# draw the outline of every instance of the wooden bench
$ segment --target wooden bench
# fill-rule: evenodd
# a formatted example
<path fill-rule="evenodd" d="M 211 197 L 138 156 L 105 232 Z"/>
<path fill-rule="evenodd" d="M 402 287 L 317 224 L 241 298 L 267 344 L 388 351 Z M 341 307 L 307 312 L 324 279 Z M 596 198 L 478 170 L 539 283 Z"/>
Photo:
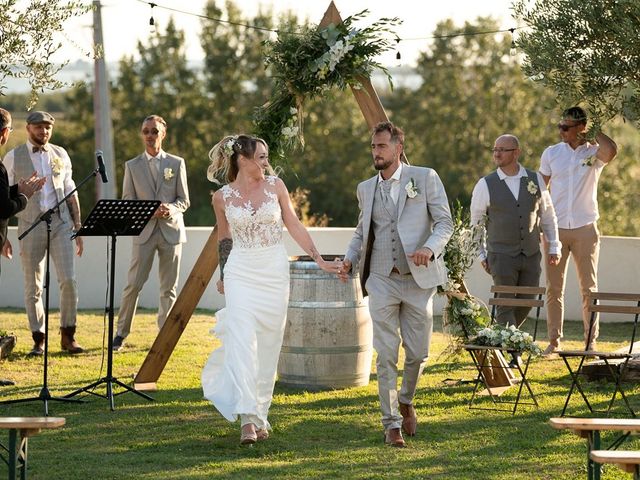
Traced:
<path fill-rule="evenodd" d="M 8 448 L 0 443 L 0 458 L 9 466 L 9 479 L 13 480 L 17 479 L 18 470 L 21 470 L 20 479 L 26 479 L 28 446 L 28 438 L 36 435 L 43 429 L 52 429 L 62 427 L 65 423 L 65 418 L 57 417 L 0 417 L 0 429 L 4 429 L 9 430 L 9 444 Z M 3 452 L 8 453 L 8 459 L 4 458 Z M 19 433 L 20 439 L 17 438 Z"/>
<path fill-rule="evenodd" d="M 590 480 L 600 480 L 601 476 L 601 462 L 590 454 L 595 451 L 601 451 L 600 431 L 614 431 L 623 432 L 622 436 L 615 440 L 609 448 L 617 448 L 626 438 L 631 433 L 640 432 L 640 419 L 585 418 L 558 417 L 560 418 L 552 418 L 548 421 L 552 427 L 556 429 L 566 429 L 572 431 L 579 436 L 587 440 L 587 478 Z M 609 454 L 614 455 L 621 452 L 614 450 L 608 450 Z M 637 456 L 640 452 L 634 452 Z"/>
<path fill-rule="evenodd" d="M 622 451 L 600 450 L 593 450 L 590 454 L 591 459 L 599 464 L 610 463 L 615 464 L 627 473 L 633 473 L 634 480 L 640 479 L 640 451 Z"/>

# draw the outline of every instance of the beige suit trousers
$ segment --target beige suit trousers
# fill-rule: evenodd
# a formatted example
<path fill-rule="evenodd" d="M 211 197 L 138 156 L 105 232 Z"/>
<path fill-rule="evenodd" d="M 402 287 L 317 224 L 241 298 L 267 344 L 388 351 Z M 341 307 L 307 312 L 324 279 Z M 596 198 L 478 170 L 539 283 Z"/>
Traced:
<path fill-rule="evenodd" d="M 171 244 L 166 241 L 157 225 L 154 231 L 145 243 L 140 244 L 132 243 L 132 256 L 128 276 L 128 282 L 123 292 L 118 316 L 117 335 L 126 338 L 130 332 L 133 318 L 136 311 L 139 294 L 148 278 L 156 252 L 158 253 L 158 261 L 160 292 L 157 321 L 158 329 L 163 326 L 169 312 L 175 302 L 180 264 L 182 244 Z"/>
<path fill-rule="evenodd" d="M 383 425 L 385 429 L 401 427 L 402 421 L 398 403 L 411 404 L 415 395 L 417 384 L 429 354 L 429 349 L 433 326 L 432 301 L 436 288 L 422 289 L 416 283 L 411 274 L 404 275 L 393 273 L 387 277 L 372 272 L 366 282 L 366 287 L 369 294 L 369 308 L 373 325 L 373 346 L 377 353 L 376 361 L 379 393 Z M 404 347 L 405 355 L 401 387 L 398 393 L 398 360 L 400 343 Z"/>

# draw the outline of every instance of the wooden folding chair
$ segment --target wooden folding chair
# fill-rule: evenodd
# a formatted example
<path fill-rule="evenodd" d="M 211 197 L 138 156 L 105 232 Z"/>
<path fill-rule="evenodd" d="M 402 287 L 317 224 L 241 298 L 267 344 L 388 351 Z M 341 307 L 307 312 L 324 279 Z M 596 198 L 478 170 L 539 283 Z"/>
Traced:
<path fill-rule="evenodd" d="M 514 415 L 519 405 L 530 405 L 538 407 L 538 403 L 527 378 L 531 356 L 520 350 L 470 344 L 463 347 L 470 353 L 478 374 L 469 404 L 469 409 L 477 409 L 509 411 Z M 495 323 L 498 306 L 512 307 L 536 308 L 532 337 L 535 342 L 537 334 L 540 310 L 544 305 L 543 295 L 545 294 L 545 288 L 541 287 L 517 286 L 491 286 L 491 292 L 494 296 L 488 302 L 491 307 L 491 322 Z M 509 356 L 521 356 L 526 357 L 522 364 L 516 363 L 515 368 L 520 375 L 518 389 L 515 400 L 511 401 L 501 398 L 503 393 L 519 381 L 512 373 L 512 369 L 504 358 L 503 353 L 509 354 Z M 492 408 L 474 406 L 474 403 L 479 396 L 488 396 L 493 402 Z M 494 377 L 505 377 L 509 379 L 507 385 L 495 387 Z M 526 388 L 532 401 L 522 403 L 521 398 L 524 388 Z M 513 404 L 513 408 L 500 408 L 505 404 Z M 491 360 L 497 357 L 502 361 Z M 484 390 L 479 389 L 484 386 Z"/>
<path fill-rule="evenodd" d="M 629 360 L 633 357 L 633 346 L 636 338 L 638 322 L 640 315 L 640 294 L 620 293 L 590 292 L 589 299 L 590 324 L 584 350 L 558 351 L 559 355 L 563 360 L 570 374 L 572 381 L 561 415 L 564 416 L 573 392 L 577 389 L 591 413 L 604 413 L 609 414 L 616 398 L 618 391 L 632 417 L 637 417 L 630 404 L 622 387 L 622 380 L 628 365 Z M 625 315 L 633 315 L 634 317 L 629 349 L 624 351 L 609 352 L 597 350 L 588 350 L 589 343 L 594 327 L 596 319 L 599 313 L 611 313 Z M 584 374 L 585 360 L 592 357 L 603 361 L 608 373 L 615 382 L 614 391 L 605 411 L 594 410 L 585 393 L 579 380 Z M 569 359 L 578 359 L 577 369 L 572 369 Z"/>

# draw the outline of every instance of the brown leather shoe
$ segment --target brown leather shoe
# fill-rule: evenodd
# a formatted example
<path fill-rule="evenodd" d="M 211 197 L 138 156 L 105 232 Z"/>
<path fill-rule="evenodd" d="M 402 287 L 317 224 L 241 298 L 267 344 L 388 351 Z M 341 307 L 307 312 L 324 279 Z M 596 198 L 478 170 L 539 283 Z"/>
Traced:
<path fill-rule="evenodd" d="M 402 425 L 402 431 L 409 436 L 413 436 L 416 434 L 417 424 L 418 423 L 416 410 L 412 404 L 407 404 L 399 403 L 399 410 L 403 418 Z"/>
<path fill-rule="evenodd" d="M 61 337 L 61 349 L 71 354 L 78 354 L 84 351 L 82 347 L 77 343 L 74 337 L 76 329 L 74 325 L 73 327 L 60 327 Z"/>
<path fill-rule="evenodd" d="M 394 447 L 400 448 L 404 448 L 407 446 L 403 438 L 400 428 L 390 428 L 385 430 L 384 441 L 385 444 Z"/>

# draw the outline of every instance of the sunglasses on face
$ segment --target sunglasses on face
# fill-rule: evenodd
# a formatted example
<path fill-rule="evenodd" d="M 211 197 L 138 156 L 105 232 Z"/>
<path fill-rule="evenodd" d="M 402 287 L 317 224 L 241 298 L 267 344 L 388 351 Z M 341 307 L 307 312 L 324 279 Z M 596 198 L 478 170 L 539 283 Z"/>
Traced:
<path fill-rule="evenodd" d="M 567 125 L 569 124 L 558 123 L 556 127 L 564 132 L 566 132 L 572 128 L 577 126 L 581 124 L 579 124 Z"/>
<path fill-rule="evenodd" d="M 154 129 L 149 130 L 147 129 L 143 129 L 142 132 L 143 135 L 153 134 L 156 135 L 159 133 L 159 130 L 154 128 Z"/>

